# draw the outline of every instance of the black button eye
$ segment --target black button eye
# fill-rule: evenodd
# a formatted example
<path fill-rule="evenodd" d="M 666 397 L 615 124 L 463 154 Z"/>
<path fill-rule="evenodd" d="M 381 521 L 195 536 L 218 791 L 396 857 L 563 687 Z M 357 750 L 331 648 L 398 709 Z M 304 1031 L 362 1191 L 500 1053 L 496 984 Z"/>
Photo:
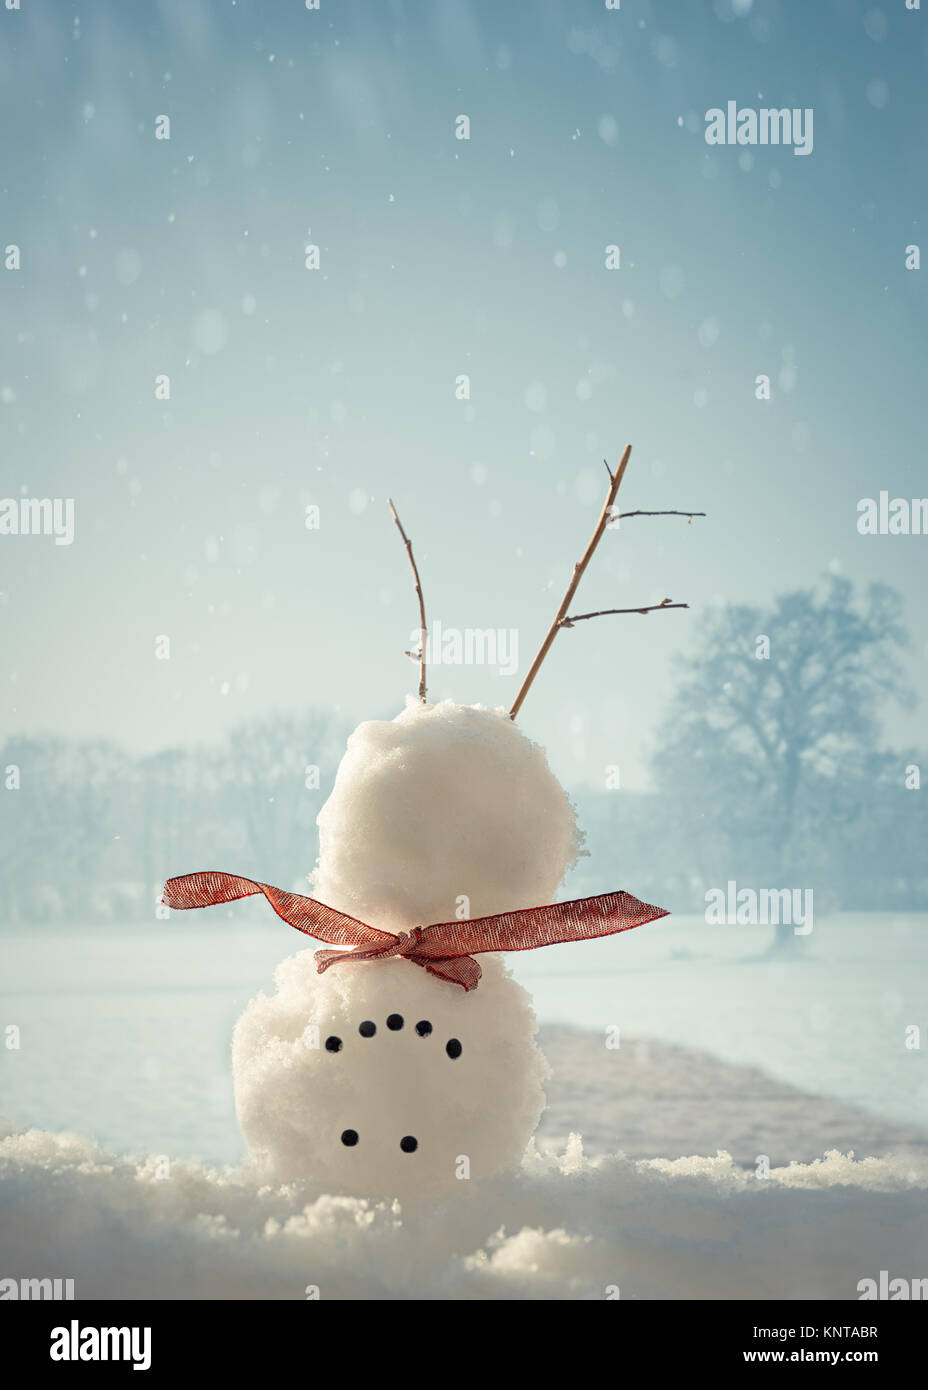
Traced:
<path fill-rule="evenodd" d="M 357 1131 L 351 1129 L 347 1129 L 341 1133 L 341 1141 L 343 1145 L 351 1147 L 357 1145 L 359 1137 Z"/>
<path fill-rule="evenodd" d="M 386 1021 L 388 1029 L 395 1031 L 402 1029 L 404 1025 L 404 1020 L 402 1015 L 395 1013 L 389 1015 Z"/>
<path fill-rule="evenodd" d="M 412 1136 L 405 1136 L 400 1142 L 400 1148 L 405 1153 L 410 1153 L 415 1152 L 418 1146 L 418 1142 L 416 1138 Z"/>
<path fill-rule="evenodd" d="M 359 1026 L 359 1032 L 362 1037 L 368 1038 L 374 1036 L 376 1032 L 376 1025 L 371 1021 L 364 1021 Z"/>
<path fill-rule="evenodd" d="M 418 1022 L 415 1026 L 415 1030 L 418 1036 L 425 1037 L 432 1033 L 432 1026 L 430 1022 L 426 1020 Z"/>
<path fill-rule="evenodd" d="M 446 1045 L 446 1051 L 449 1058 L 456 1059 L 462 1054 L 462 1044 L 458 1039 L 452 1038 Z"/>
<path fill-rule="evenodd" d="M 341 1050 L 343 1045 L 341 1039 L 334 1035 L 327 1038 L 325 1044 L 325 1050 L 332 1053 L 336 1053 Z"/>

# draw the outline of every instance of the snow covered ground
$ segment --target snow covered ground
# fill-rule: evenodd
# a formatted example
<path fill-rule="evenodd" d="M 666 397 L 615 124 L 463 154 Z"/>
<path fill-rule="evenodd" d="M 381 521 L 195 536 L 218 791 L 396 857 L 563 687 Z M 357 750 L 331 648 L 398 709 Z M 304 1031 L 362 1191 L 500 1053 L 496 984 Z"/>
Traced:
<path fill-rule="evenodd" d="M 760 958 L 758 929 L 724 929 L 674 919 L 614 940 L 539 951 L 516 962 L 538 1005 L 545 1051 L 553 1070 L 537 1146 L 519 1175 L 462 1184 L 454 1199 L 435 1206 L 327 1196 L 309 1188 L 263 1189 L 239 1165 L 244 1156 L 232 1109 L 228 1043 L 234 1018 L 291 946 L 290 934 L 258 912 L 230 924 L 218 913 L 196 923 L 177 919 L 130 932 L 74 928 L 3 935 L 0 1025 L 20 1028 L 20 1049 L 0 1049 L 0 1106 L 13 1133 L 0 1142 L 0 1274 L 75 1277 L 77 1297 L 305 1297 L 307 1285 L 326 1298 L 608 1298 L 821 1298 L 856 1299 L 862 1278 L 928 1276 L 928 1127 L 925 1123 L 925 1052 L 904 1047 L 904 1029 L 924 1008 L 925 917 L 835 919 L 818 925 L 805 959 L 778 966 Z M 621 1048 L 604 1045 L 608 1026 L 621 1026 Z M 760 1155 L 769 1157 L 770 1177 L 757 1177 Z"/>
<path fill-rule="evenodd" d="M 558 1110 L 557 1135 L 577 1128 L 599 1150 L 623 1148 L 642 1156 L 708 1153 L 735 1142 L 734 1131 L 713 1135 L 704 1125 L 700 1103 L 719 1104 L 703 1070 L 679 1080 L 677 1111 L 646 1099 L 663 1085 L 652 1076 L 640 1101 L 633 1095 L 641 1075 L 634 1037 L 673 1043 L 820 1098 L 801 1128 L 809 1138 L 760 1147 L 778 1162 L 814 1157 L 832 1143 L 856 1145 L 866 1133 L 870 1152 L 879 1152 L 880 1118 L 906 1130 L 928 1130 L 928 1046 L 906 1048 L 906 1028 L 928 1029 L 928 914 L 900 914 L 876 919 L 859 913 L 817 921 L 798 961 L 780 964 L 762 958 L 770 928 L 709 927 L 700 919 L 673 917 L 615 938 L 554 947 L 508 958 L 517 976 L 532 992 L 541 1023 L 571 1025 L 599 1035 L 602 1046 L 590 1046 L 585 1076 L 573 1078 L 571 1113 Z M 83 1132 L 115 1152 L 165 1152 L 215 1163 L 238 1163 L 244 1156 L 231 1101 L 230 1040 L 234 1021 L 252 994 L 271 987 L 275 963 L 303 943 L 262 904 L 248 902 L 229 922 L 220 909 L 124 930 L 97 927 L 37 928 L 0 934 L 0 1025 L 17 1024 L 22 1036 L 18 1052 L 0 1048 L 0 1111 L 18 1124 Z M 814 1125 L 825 1099 L 869 1113 L 868 1127 Z M 623 1046 L 612 1052 L 603 1045 L 608 1027 L 619 1027 Z M 747 1118 L 752 1108 L 748 1083 L 734 1107 Z M 631 1097 L 608 1121 L 621 1093 Z"/>
<path fill-rule="evenodd" d="M 541 1029 L 542 1047 L 554 1071 L 546 1087 L 548 1104 L 537 1133 L 538 1147 L 563 1147 L 572 1131 L 582 1131 L 584 1150 L 589 1156 L 610 1154 L 621 1148 L 627 1157 L 645 1159 L 657 1154 L 714 1156 L 719 1148 L 731 1154 L 734 1163 L 753 1168 L 759 1155 L 766 1155 L 772 1164 L 811 1163 L 829 1150 L 852 1151 L 858 1158 L 893 1155 L 928 1160 L 928 1130 L 903 1125 L 824 1096 L 811 1094 L 773 1080 L 757 1068 L 733 1066 L 698 1051 L 648 1039 L 632 1039 L 623 1044 L 621 1064 L 601 1067 L 602 1039 L 595 1034 L 559 1025 L 547 1025 Z"/>
<path fill-rule="evenodd" d="M 87 1141 L 35 1132 L 0 1142 L 2 1276 L 50 1275 L 74 1279 L 76 1298 L 95 1298 L 322 1298 L 435 1299 L 858 1298 L 861 1279 L 922 1277 L 928 1245 L 928 1165 L 881 1158 L 855 1163 L 836 1154 L 817 1164 L 775 1169 L 763 1180 L 736 1168 L 729 1157 L 668 1161 L 584 1160 L 578 1140 L 559 1158 L 529 1156 L 520 1175 L 462 1184 L 454 1200 L 416 1204 L 319 1195 L 297 1187 L 271 1191 L 242 1176 L 211 1172 L 189 1163 L 132 1162 L 103 1154 Z"/>

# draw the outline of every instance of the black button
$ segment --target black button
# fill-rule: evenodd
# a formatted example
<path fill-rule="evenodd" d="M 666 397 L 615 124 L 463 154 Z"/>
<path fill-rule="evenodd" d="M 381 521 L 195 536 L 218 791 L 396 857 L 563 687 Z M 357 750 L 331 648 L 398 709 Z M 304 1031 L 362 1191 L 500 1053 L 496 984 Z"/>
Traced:
<path fill-rule="evenodd" d="M 359 1137 L 357 1132 L 352 1129 L 347 1129 L 341 1133 L 341 1142 L 348 1147 L 357 1145 Z"/>
<path fill-rule="evenodd" d="M 389 1015 L 386 1021 L 388 1029 L 395 1031 L 402 1029 L 404 1025 L 404 1020 L 402 1015 L 395 1013 Z"/>
<path fill-rule="evenodd" d="M 364 1021 L 359 1026 L 359 1032 L 362 1037 L 368 1038 L 374 1036 L 376 1032 L 376 1025 L 371 1021 Z"/>
<path fill-rule="evenodd" d="M 410 1153 L 415 1152 L 418 1146 L 418 1142 L 416 1138 L 412 1136 L 405 1136 L 400 1142 L 401 1150 L 406 1153 Z"/>
<path fill-rule="evenodd" d="M 341 1039 L 335 1036 L 331 1036 L 326 1039 L 325 1048 L 328 1052 L 336 1053 L 340 1051 L 343 1045 Z"/>
<path fill-rule="evenodd" d="M 458 1039 L 452 1038 L 446 1045 L 446 1051 L 450 1059 L 456 1059 L 462 1054 L 462 1045 Z"/>
<path fill-rule="evenodd" d="M 426 1020 L 418 1022 L 415 1026 L 415 1032 L 421 1037 L 428 1036 L 432 1031 L 432 1026 L 430 1022 Z"/>

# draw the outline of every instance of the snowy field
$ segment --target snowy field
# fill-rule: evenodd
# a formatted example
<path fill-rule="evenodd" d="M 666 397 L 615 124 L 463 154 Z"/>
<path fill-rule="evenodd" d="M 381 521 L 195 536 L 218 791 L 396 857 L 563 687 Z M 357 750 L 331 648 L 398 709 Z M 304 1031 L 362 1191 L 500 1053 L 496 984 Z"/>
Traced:
<path fill-rule="evenodd" d="M 699 920 L 671 919 L 617 938 L 512 957 L 520 978 L 534 992 L 551 1069 L 548 1110 L 520 1174 L 462 1184 L 454 1200 L 420 1205 L 328 1196 L 306 1185 L 272 1191 L 235 1166 L 245 1158 L 232 1107 L 229 1040 L 235 1016 L 295 941 L 290 931 L 248 904 L 231 923 L 220 913 L 127 930 L 76 928 L 3 934 L 0 1023 L 19 1025 L 21 1048 L 0 1051 L 0 1137 L 0 1271 L 75 1277 L 77 1297 L 306 1297 L 307 1287 L 325 1298 L 620 1298 L 858 1298 L 857 1283 L 886 1271 L 912 1280 L 928 1275 L 928 1143 L 925 1050 L 905 1049 L 905 1026 L 925 1021 L 925 917 L 837 918 L 818 924 L 803 958 L 782 966 L 762 959 L 763 929 L 708 928 Z M 606 1049 L 603 1030 L 621 1028 L 622 1047 Z M 755 1160 L 769 1155 L 770 1177 L 757 1178 Z"/>
<path fill-rule="evenodd" d="M 601 1048 L 572 1114 L 560 1114 L 556 1131 L 596 1131 L 599 1148 L 623 1149 L 623 1124 L 605 1120 L 616 1089 L 626 1086 L 637 1055 L 631 1039 L 660 1039 L 738 1066 L 755 1068 L 774 1081 L 869 1113 L 906 1129 L 928 1130 L 928 1047 L 905 1048 L 907 1026 L 928 1027 L 928 915 L 845 915 L 817 922 L 799 960 L 779 965 L 760 957 L 769 939 L 768 927 L 707 927 L 702 920 L 672 917 L 618 937 L 509 956 L 517 978 L 532 992 L 541 1024 L 569 1024 L 604 1036 L 615 1025 L 626 1044 L 616 1052 Z M 232 1026 L 245 1003 L 259 989 L 271 990 L 274 965 L 303 942 L 262 904 L 247 903 L 228 922 L 221 908 L 125 930 L 87 927 L 37 928 L 0 934 L 0 1024 L 16 1023 L 22 1032 L 19 1051 L 0 1050 L 0 1112 L 18 1126 L 77 1130 L 116 1152 L 167 1152 L 212 1163 L 239 1163 L 244 1154 L 233 1111 L 229 1048 Z M 675 1121 L 668 1135 L 644 1112 L 635 1125 L 634 1152 L 645 1157 L 716 1151 L 702 1131 L 691 1148 Z M 690 1077 L 684 1091 L 698 1098 L 700 1080 Z M 777 1162 L 801 1156 L 783 1148 Z"/>

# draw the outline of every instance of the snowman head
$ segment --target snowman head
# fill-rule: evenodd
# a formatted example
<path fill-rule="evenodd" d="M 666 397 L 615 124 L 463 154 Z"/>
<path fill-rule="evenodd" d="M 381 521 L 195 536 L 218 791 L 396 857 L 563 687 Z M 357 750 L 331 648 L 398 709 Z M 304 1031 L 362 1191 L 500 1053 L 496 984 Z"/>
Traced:
<path fill-rule="evenodd" d="M 552 901 L 566 872 L 578 855 L 580 838 L 569 797 L 551 772 L 543 749 L 526 737 L 504 711 L 457 705 L 449 701 L 427 706 L 411 700 L 394 721 L 364 721 L 351 735 L 330 796 L 319 815 L 320 849 L 318 866 L 310 878 L 316 897 L 341 911 L 395 931 L 456 918 L 477 917 Z"/>
<path fill-rule="evenodd" d="M 470 994 L 402 960 L 343 964 L 319 977 L 311 950 L 287 959 L 276 971 L 277 993 L 252 1000 L 236 1027 L 233 1055 L 237 1110 L 254 1161 L 269 1181 L 313 1181 L 326 1189 L 376 1195 L 426 1195 L 519 1163 L 544 1104 L 545 1062 L 534 1041 L 536 1025 L 529 996 L 512 978 L 499 956 L 483 955 L 481 987 Z M 435 922 L 474 917 L 551 902 L 580 845 L 573 809 L 540 749 L 501 711 L 444 704 L 410 704 L 394 721 L 366 721 L 352 734 L 331 795 L 319 816 L 320 856 L 312 881 L 316 897 L 340 911 L 395 932 Z"/>

